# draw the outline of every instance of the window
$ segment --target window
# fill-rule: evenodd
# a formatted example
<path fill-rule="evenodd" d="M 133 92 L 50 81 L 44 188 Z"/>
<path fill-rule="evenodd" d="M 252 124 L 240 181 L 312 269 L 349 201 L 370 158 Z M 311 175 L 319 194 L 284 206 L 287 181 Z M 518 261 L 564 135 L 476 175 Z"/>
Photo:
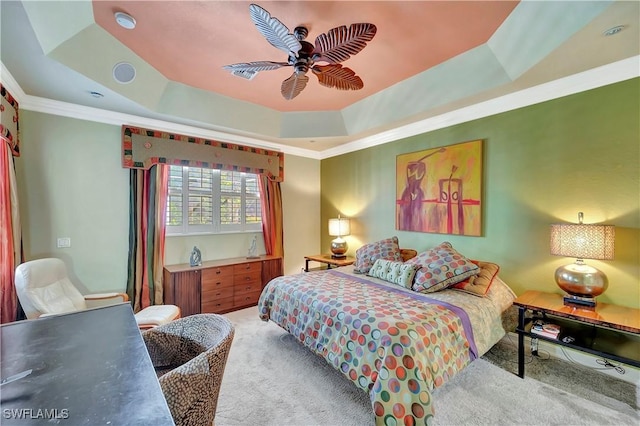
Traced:
<path fill-rule="evenodd" d="M 261 231 L 261 210 L 258 175 L 240 172 L 181 166 L 169 166 L 168 198 L 166 220 L 166 230 L 168 235 L 183 234 Z"/>

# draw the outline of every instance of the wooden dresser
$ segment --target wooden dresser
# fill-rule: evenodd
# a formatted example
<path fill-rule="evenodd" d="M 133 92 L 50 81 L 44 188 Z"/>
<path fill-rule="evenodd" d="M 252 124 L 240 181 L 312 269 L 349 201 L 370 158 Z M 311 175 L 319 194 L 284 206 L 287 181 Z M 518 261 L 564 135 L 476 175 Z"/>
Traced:
<path fill-rule="evenodd" d="M 251 306 L 256 305 L 263 288 L 272 278 L 283 275 L 281 258 L 272 256 L 261 256 L 254 259 L 248 259 L 244 257 L 224 259 L 203 262 L 201 266 L 192 267 L 188 264 L 166 265 L 164 269 L 164 303 L 177 305 L 181 310 L 182 317 L 200 313 L 223 313 Z"/>

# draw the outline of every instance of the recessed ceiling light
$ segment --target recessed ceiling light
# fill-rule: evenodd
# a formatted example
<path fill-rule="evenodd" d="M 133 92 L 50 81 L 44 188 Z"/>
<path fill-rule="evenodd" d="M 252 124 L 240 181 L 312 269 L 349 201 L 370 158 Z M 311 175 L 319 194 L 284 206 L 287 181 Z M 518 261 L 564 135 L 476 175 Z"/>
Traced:
<path fill-rule="evenodd" d="M 114 16 L 117 23 L 122 27 L 131 30 L 129 29 L 134 29 L 136 25 L 136 19 L 131 16 L 123 12 L 116 12 Z"/>
<path fill-rule="evenodd" d="M 606 36 L 610 36 L 618 33 L 622 31 L 625 27 L 625 25 L 620 25 L 608 29 L 603 32 L 604 35 Z"/>

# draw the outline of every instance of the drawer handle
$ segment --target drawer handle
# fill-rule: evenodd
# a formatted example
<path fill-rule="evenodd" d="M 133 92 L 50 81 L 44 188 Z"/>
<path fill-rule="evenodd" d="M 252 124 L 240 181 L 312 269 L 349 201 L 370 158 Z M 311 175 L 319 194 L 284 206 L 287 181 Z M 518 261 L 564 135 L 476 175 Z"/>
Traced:
<path fill-rule="evenodd" d="M 246 282 L 247 281 L 251 280 L 251 277 L 247 277 L 249 276 L 245 277 Z"/>
<path fill-rule="evenodd" d="M 221 270 L 217 270 L 216 273 L 216 274 L 220 274 L 221 272 Z"/>
<path fill-rule="evenodd" d="M 249 286 L 248 286 L 244 289 L 249 290 L 253 287 Z"/>

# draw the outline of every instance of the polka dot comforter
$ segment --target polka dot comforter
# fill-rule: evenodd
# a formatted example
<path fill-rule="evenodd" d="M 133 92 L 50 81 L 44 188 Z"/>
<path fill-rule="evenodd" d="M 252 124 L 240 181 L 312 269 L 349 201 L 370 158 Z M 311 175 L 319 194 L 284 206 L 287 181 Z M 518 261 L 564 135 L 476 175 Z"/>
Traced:
<path fill-rule="evenodd" d="M 431 391 L 446 382 L 477 357 L 483 354 L 505 334 L 500 314 L 509 307 L 514 298 L 513 292 L 498 278 L 484 298 L 451 289 L 425 295 L 370 277 L 352 273 L 352 266 L 335 269 L 278 277 L 270 282 L 263 291 L 258 304 L 260 318 L 266 321 L 271 320 L 293 335 L 304 345 L 324 359 L 370 395 L 376 425 L 403 425 L 432 424 L 435 412 Z"/>

